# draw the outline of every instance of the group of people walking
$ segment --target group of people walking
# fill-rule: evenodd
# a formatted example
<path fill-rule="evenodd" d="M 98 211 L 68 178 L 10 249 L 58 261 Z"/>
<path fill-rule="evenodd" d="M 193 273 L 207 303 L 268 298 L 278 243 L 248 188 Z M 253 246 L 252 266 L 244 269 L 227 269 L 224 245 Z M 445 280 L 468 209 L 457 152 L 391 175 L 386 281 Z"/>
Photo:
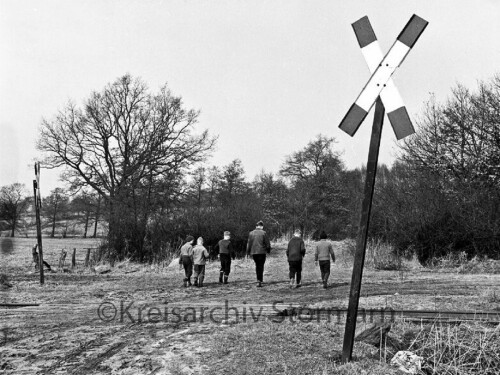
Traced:
<path fill-rule="evenodd" d="M 194 238 L 188 235 L 182 248 L 179 260 L 180 268 L 185 270 L 184 287 L 190 286 L 194 268 L 194 286 L 203 287 L 206 261 L 209 256 L 209 252 L 203 245 L 203 238 L 199 237 L 193 247 Z M 252 257 L 255 264 L 257 286 L 262 288 L 264 269 L 267 254 L 271 251 L 270 239 L 263 229 L 264 225 L 260 220 L 254 230 L 250 232 L 246 249 L 247 258 Z M 290 288 L 297 288 L 301 286 L 302 272 L 302 264 L 306 251 L 305 244 L 301 236 L 301 230 L 295 230 L 293 238 L 289 241 L 286 252 L 289 265 Z M 320 240 L 315 249 L 315 265 L 320 267 L 323 287 L 327 289 L 331 266 L 330 259 L 335 263 L 335 255 L 331 243 L 327 241 L 327 234 L 323 231 L 320 236 Z M 235 259 L 235 252 L 230 240 L 231 233 L 225 230 L 224 237 L 214 246 L 220 260 L 219 283 L 227 284 L 231 268 L 231 259 Z"/>

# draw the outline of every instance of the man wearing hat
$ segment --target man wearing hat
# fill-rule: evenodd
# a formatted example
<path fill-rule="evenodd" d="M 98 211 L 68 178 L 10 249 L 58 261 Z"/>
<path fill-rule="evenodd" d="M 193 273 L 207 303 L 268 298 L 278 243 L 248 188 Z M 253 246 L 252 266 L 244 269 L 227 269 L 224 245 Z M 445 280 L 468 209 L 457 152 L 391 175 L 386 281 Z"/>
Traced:
<path fill-rule="evenodd" d="M 256 274 L 258 283 L 258 287 L 262 287 L 264 269 L 264 265 L 266 260 L 266 254 L 270 253 L 271 248 L 269 239 L 266 233 L 263 229 L 264 224 L 260 220 L 255 227 L 257 228 L 250 232 L 247 244 L 247 256 L 252 255 L 255 263 L 256 269 Z"/>
<path fill-rule="evenodd" d="M 183 266 L 185 272 L 184 283 L 184 287 L 188 286 L 187 285 L 191 286 L 191 279 L 193 268 L 193 248 L 192 243 L 194 239 L 191 235 L 186 236 L 185 244 L 181 248 L 181 252 L 179 262 L 181 270 Z"/>
<path fill-rule="evenodd" d="M 231 233 L 228 231 L 223 232 L 223 239 L 219 241 L 215 248 L 218 252 L 221 265 L 219 279 L 219 283 L 227 284 L 231 266 L 231 258 L 234 259 L 235 257 L 235 253 L 231 243 L 230 238 Z"/>

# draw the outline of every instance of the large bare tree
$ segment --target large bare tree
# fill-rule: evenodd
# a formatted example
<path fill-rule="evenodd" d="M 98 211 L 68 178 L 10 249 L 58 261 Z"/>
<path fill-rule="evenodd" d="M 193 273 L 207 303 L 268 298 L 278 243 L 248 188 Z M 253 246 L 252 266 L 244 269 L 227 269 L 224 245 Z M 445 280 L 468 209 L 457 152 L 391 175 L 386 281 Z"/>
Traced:
<path fill-rule="evenodd" d="M 202 161 L 213 148 L 216 140 L 205 131 L 194 135 L 194 128 L 199 116 L 199 111 L 185 109 L 180 97 L 173 96 L 165 84 L 158 93 L 152 94 L 142 80 L 126 75 L 107 85 L 101 92 L 93 92 L 81 108 L 71 102 L 51 120 L 43 119 L 37 147 L 46 154 L 42 165 L 48 168 L 65 167 L 62 179 L 70 183 L 73 188 L 92 187 L 104 200 L 108 210 L 109 232 L 110 240 L 119 254 L 124 245 L 123 236 L 118 235 L 122 220 L 127 217 L 144 230 L 156 194 L 162 194 L 154 187 L 166 180 L 177 179 L 194 163 Z"/>

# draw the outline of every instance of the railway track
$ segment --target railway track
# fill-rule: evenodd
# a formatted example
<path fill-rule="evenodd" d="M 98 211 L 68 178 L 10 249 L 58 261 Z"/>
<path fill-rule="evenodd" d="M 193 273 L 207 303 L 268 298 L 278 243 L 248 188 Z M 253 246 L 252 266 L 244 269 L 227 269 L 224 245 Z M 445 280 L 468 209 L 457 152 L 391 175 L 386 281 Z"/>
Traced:
<path fill-rule="evenodd" d="M 22 321 L 26 319 L 31 322 L 46 323 L 53 321 L 61 321 L 65 315 L 71 316 L 71 320 L 78 322 L 79 316 L 105 324 L 123 324 L 173 322 L 179 323 L 188 322 L 204 322 L 221 323 L 226 321 L 231 322 L 255 322 L 265 318 L 277 322 L 287 320 L 304 322 L 325 321 L 336 323 L 345 323 L 347 309 L 338 307 L 313 307 L 289 303 L 259 304 L 222 302 L 188 304 L 182 303 L 160 303 L 156 301 L 143 301 L 139 302 L 125 301 L 106 301 L 100 304 L 74 304 L 60 305 L 56 304 L 24 306 L 20 304 L 7 305 L 2 303 L 0 310 L 0 321 Z M 358 321 L 369 322 L 384 320 L 389 321 L 420 321 L 425 322 L 434 321 L 446 323 L 456 323 L 468 321 L 479 321 L 493 323 L 500 323 L 500 311 L 459 311 L 419 310 L 382 308 L 384 309 L 358 309 Z"/>

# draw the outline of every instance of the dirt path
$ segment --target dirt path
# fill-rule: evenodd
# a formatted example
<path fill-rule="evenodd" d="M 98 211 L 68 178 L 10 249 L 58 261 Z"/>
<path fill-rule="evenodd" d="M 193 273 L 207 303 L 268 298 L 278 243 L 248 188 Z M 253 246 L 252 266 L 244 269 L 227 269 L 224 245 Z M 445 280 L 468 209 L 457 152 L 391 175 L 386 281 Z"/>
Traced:
<path fill-rule="evenodd" d="M 143 269 L 133 273 L 126 273 L 129 268 L 138 265 L 129 265 L 105 275 L 96 275 L 91 272 L 47 274 L 46 286 L 40 287 L 35 276 L 25 270 L 10 277 L 14 287 L 1 293 L 2 303 L 38 303 L 39 306 L 10 309 L 0 308 L 0 332 L 3 336 L 0 358 L 0 372 L 21 374 L 88 373 L 141 374 L 200 373 L 211 366 L 200 362 L 204 352 L 210 349 L 210 334 L 225 329 L 237 316 L 250 324 L 288 305 L 298 305 L 318 307 L 346 307 L 351 271 L 346 262 L 339 261 L 332 267 L 331 286 L 328 290 L 320 288 L 320 272 L 314 265 L 311 246 L 305 259 L 302 288 L 292 290 L 288 286 L 288 271 L 283 247 L 277 246 L 266 263 L 264 288 L 256 288 L 253 261 L 234 260 L 228 286 L 218 284 L 218 262 L 208 264 L 205 288 L 182 288 L 182 275 L 175 267 L 156 272 Z M 500 303 L 488 297 L 493 293 L 500 296 L 500 275 L 461 275 L 453 273 L 431 273 L 418 269 L 403 272 L 391 271 L 376 271 L 367 269 L 364 274 L 360 308 L 492 310 L 500 308 Z M 340 259 L 341 251 L 338 243 L 336 251 Z"/>

